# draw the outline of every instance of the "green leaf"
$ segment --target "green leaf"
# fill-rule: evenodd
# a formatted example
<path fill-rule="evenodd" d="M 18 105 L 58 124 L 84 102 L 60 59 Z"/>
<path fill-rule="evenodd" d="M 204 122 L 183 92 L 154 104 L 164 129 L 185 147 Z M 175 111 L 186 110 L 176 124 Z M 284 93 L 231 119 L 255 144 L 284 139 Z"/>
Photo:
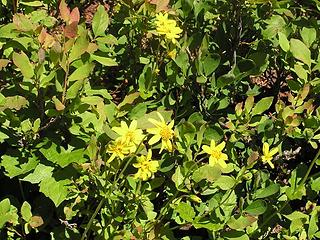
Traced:
<path fill-rule="evenodd" d="M 235 184 L 236 182 L 234 178 L 229 176 L 222 175 L 222 176 L 217 179 L 214 183 L 213 185 L 214 187 L 217 186 L 221 189 L 224 190 L 228 190 L 232 188 Z"/>
<path fill-rule="evenodd" d="M 222 88 L 230 84 L 236 80 L 235 75 L 232 73 L 227 73 L 227 74 L 220 76 L 217 80 L 216 87 L 218 88 Z"/>
<path fill-rule="evenodd" d="M 99 5 L 95 14 L 94 15 L 92 22 L 92 26 L 93 32 L 95 36 L 96 37 L 105 35 L 105 32 L 109 24 L 109 18 L 104 6 L 100 5 Z"/>
<path fill-rule="evenodd" d="M 279 40 L 279 44 L 283 51 L 288 52 L 290 49 L 290 44 L 285 34 L 281 32 L 278 33 Z"/>
<path fill-rule="evenodd" d="M 307 70 L 305 70 L 301 64 L 295 64 L 294 66 L 294 70 L 297 75 L 300 79 L 302 79 L 306 81 L 308 77 L 308 73 Z"/>
<path fill-rule="evenodd" d="M 199 182 L 204 179 L 205 179 L 210 182 L 214 182 L 213 181 L 218 179 L 221 175 L 221 171 L 220 168 L 211 166 L 209 165 L 203 165 L 205 166 L 201 166 L 199 169 L 195 170 L 192 176 L 192 178 L 195 182 Z"/>
<path fill-rule="evenodd" d="M 257 200 L 253 202 L 244 210 L 247 214 L 248 213 L 252 215 L 260 215 L 264 213 L 267 209 L 267 205 L 265 201 L 263 200 Z"/>
<path fill-rule="evenodd" d="M 0 202 L 0 230 L 4 225 L 4 224 L 8 222 L 14 225 L 18 224 L 18 219 L 19 217 L 17 213 L 17 209 L 13 206 L 11 204 L 9 199 L 7 198 Z"/>
<path fill-rule="evenodd" d="M 87 63 L 83 65 L 75 70 L 68 78 L 69 81 L 73 81 L 80 80 L 87 78 L 91 73 L 94 65 L 89 63 Z"/>
<path fill-rule="evenodd" d="M 29 203 L 25 201 L 25 203 L 24 201 L 21 207 L 21 214 L 23 219 L 27 222 L 29 222 L 32 216 L 31 207 Z"/>
<path fill-rule="evenodd" d="M 291 39 L 290 42 L 290 50 L 293 56 L 297 59 L 308 65 L 310 68 L 311 64 L 311 53 L 307 46 L 301 41 L 297 39 Z"/>
<path fill-rule="evenodd" d="M 68 188 L 66 185 L 66 181 L 65 180 L 57 181 L 52 177 L 47 177 L 49 178 L 45 178 L 40 184 L 40 192 L 42 192 L 42 193 L 53 201 L 56 207 L 58 207 L 66 198 L 68 194 L 69 193 Z"/>
<path fill-rule="evenodd" d="M 182 71 L 183 75 L 186 75 L 187 71 L 189 67 L 189 59 L 188 55 L 185 50 L 181 50 L 178 54 L 174 61 Z"/>
<path fill-rule="evenodd" d="M 250 240 L 249 236 L 244 232 L 243 231 L 239 231 L 231 230 L 232 231 L 228 231 L 224 233 L 223 234 L 224 239 L 229 240 Z"/>
<path fill-rule="evenodd" d="M 184 177 L 182 173 L 181 172 L 181 168 L 182 167 L 178 166 L 175 171 L 175 172 L 172 176 L 172 181 L 174 182 L 177 189 L 181 189 L 179 188 L 183 183 Z"/>
<path fill-rule="evenodd" d="M 93 54 L 90 55 L 92 59 L 96 61 L 105 66 L 118 66 L 118 63 L 113 59 L 108 57 L 100 56 Z"/>
<path fill-rule="evenodd" d="M 76 163 L 80 164 L 86 161 L 87 160 L 83 157 L 85 149 L 81 149 L 71 150 L 71 147 L 66 150 L 62 147 L 55 145 L 57 144 L 51 143 L 51 145 L 49 146 L 45 146 L 40 149 L 40 151 L 48 161 L 55 163 L 64 168 L 65 167 L 72 163 Z"/>
<path fill-rule="evenodd" d="M 233 215 L 227 223 L 228 226 L 232 229 L 237 230 L 241 230 L 249 226 L 256 221 L 257 221 L 257 218 L 253 216 L 248 215 L 246 216 L 240 216 L 237 220 Z"/>
<path fill-rule="evenodd" d="M 81 80 L 74 82 L 68 89 L 66 95 L 66 99 L 73 99 L 77 97 L 78 95 L 79 90 L 81 89 L 84 83 L 84 81 L 82 78 Z"/>
<path fill-rule="evenodd" d="M 22 74 L 25 78 L 32 78 L 34 75 L 34 68 L 30 61 L 29 60 L 28 56 L 22 51 L 20 54 L 15 52 L 13 54 L 13 61 L 15 65 L 19 68 Z"/>
<path fill-rule="evenodd" d="M 266 39 L 270 39 L 277 35 L 276 34 L 280 32 L 284 32 L 287 24 L 286 23 L 284 19 L 281 16 L 277 15 L 271 15 L 273 16 L 269 19 L 264 21 L 268 24 L 268 25 L 266 29 L 262 31 L 263 37 Z"/>
<path fill-rule="evenodd" d="M 188 222 L 192 222 L 194 217 L 195 217 L 195 212 L 191 205 L 187 203 L 182 202 L 181 201 L 175 209 L 179 214 L 181 218 Z"/>
<path fill-rule="evenodd" d="M 312 44 L 316 39 L 317 32 L 316 31 L 314 28 L 309 28 L 303 27 L 300 33 L 304 43 L 308 46 L 306 47 L 311 47 Z"/>
<path fill-rule="evenodd" d="M 267 187 L 263 188 L 257 190 L 255 194 L 254 194 L 256 199 L 261 198 L 265 198 L 275 194 L 278 192 L 279 192 L 280 188 L 279 184 L 272 184 Z"/>
<path fill-rule="evenodd" d="M 26 161 L 25 163 L 26 159 L 19 159 L 15 157 L 7 156 L 9 155 L 5 155 L 3 156 L 2 157 L 1 166 L 4 167 L 5 171 L 6 171 L 5 174 L 6 175 L 11 178 L 27 173 L 31 171 L 35 168 L 38 163 L 38 159 L 35 157 L 31 157 L 27 159 L 27 163 Z M 21 162 L 24 161 L 24 163 Z"/>
<path fill-rule="evenodd" d="M 26 98 L 21 96 L 10 96 L 5 98 L 4 102 L 0 103 L 0 111 L 2 111 L 6 109 L 11 109 L 20 110 L 22 108 L 27 106 L 29 102 L 28 102 Z"/>
<path fill-rule="evenodd" d="M 260 114 L 269 109 L 273 101 L 273 97 L 266 97 L 262 99 L 257 103 L 256 103 L 251 112 L 252 116 L 254 116 Z"/>
<path fill-rule="evenodd" d="M 86 33 L 79 36 L 81 37 L 78 37 L 74 45 L 73 46 L 69 55 L 69 61 L 70 63 L 79 58 L 80 58 L 81 55 L 85 53 L 88 48 L 89 44 Z"/>
<path fill-rule="evenodd" d="M 21 180 L 26 181 L 27 181 L 34 184 L 41 182 L 44 179 L 51 176 L 54 169 L 53 167 L 47 166 L 42 164 L 38 164 L 33 173 L 31 173 Z"/>
<path fill-rule="evenodd" d="M 311 214 L 310 220 L 309 222 L 308 235 L 308 239 L 313 239 L 313 238 L 315 234 L 319 229 L 318 224 L 318 212 L 317 210 L 313 210 Z"/>
<path fill-rule="evenodd" d="M 311 181 L 311 189 L 318 192 L 319 190 L 320 192 L 320 177 L 319 177 L 316 179 Z"/>
<path fill-rule="evenodd" d="M 219 54 L 212 54 L 210 57 L 210 55 L 205 57 L 203 60 L 203 66 L 205 75 L 208 76 L 215 71 L 218 66 L 219 66 L 220 60 L 221 58 Z"/>

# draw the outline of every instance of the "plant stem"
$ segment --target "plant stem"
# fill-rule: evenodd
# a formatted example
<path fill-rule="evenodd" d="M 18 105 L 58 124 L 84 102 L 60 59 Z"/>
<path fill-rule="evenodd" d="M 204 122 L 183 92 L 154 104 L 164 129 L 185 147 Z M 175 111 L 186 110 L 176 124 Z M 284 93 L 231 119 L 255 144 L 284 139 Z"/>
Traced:
<path fill-rule="evenodd" d="M 319 158 L 320 154 L 320 148 L 317 153 L 311 163 L 308 169 L 306 174 L 302 180 L 297 188 L 298 188 L 303 185 L 304 185 L 309 176 L 312 169 L 317 159 Z M 288 200 L 290 199 L 286 200 L 282 207 L 277 211 L 276 211 L 267 218 L 259 228 L 262 229 L 276 214 L 281 213 L 281 212 L 288 204 L 290 200 Z"/>
<path fill-rule="evenodd" d="M 105 201 L 105 198 L 102 198 L 99 203 L 95 211 L 91 217 L 87 225 L 86 226 L 84 233 L 82 235 L 81 240 L 82 240 L 86 239 L 88 231 L 89 231 L 94 220 L 96 216 L 100 210 L 103 205 Z"/>

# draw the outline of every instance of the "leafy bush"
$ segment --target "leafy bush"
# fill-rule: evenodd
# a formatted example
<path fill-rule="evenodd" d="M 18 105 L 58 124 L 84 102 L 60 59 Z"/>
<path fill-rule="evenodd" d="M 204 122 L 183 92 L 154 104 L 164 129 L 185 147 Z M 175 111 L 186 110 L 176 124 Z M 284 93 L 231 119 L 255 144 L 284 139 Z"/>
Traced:
<path fill-rule="evenodd" d="M 0 129 L 1 187 L 0 217 L 1 239 L 262 239 L 319 239 L 320 233 L 318 220 L 320 181 L 319 169 L 320 111 L 319 102 L 320 83 L 319 18 L 320 5 L 319 1 L 209 0 L 122 0 L 99 3 L 24 0 L 16 2 L 2 0 L 0 7 Z"/>

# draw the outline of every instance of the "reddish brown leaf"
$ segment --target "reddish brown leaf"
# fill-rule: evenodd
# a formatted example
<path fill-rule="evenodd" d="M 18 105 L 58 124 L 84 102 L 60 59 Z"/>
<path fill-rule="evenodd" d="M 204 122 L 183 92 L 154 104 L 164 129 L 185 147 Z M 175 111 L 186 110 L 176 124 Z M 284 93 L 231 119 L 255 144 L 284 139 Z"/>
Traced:
<path fill-rule="evenodd" d="M 65 0 L 61 0 L 59 6 L 60 15 L 61 17 L 65 22 L 69 22 L 70 16 L 70 10 L 65 2 Z"/>
<path fill-rule="evenodd" d="M 169 9 L 169 5 L 168 7 L 170 0 L 149 0 L 149 3 L 152 4 L 156 5 L 156 12 L 165 11 L 167 11 Z"/>
<path fill-rule="evenodd" d="M 42 28 L 41 32 L 38 37 L 38 40 L 40 44 L 43 44 L 45 40 L 47 33 L 47 32 L 45 28 Z"/>
<path fill-rule="evenodd" d="M 78 24 L 77 22 L 72 22 L 71 24 L 67 25 L 64 29 L 64 33 L 66 37 L 71 38 L 75 38 L 77 36 Z"/>
<path fill-rule="evenodd" d="M 80 13 L 78 8 L 77 7 L 75 8 L 71 11 L 69 22 L 70 23 L 75 22 L 79 23 L 80 19 Z"/>
<path fill-rule="evenodd" d="M 29 223 L 32 228 L 36 228 L 41 226 L 41 224 L 42 226 L 44 222 L 41 216 L 32 216 L 32 217 Z"/>

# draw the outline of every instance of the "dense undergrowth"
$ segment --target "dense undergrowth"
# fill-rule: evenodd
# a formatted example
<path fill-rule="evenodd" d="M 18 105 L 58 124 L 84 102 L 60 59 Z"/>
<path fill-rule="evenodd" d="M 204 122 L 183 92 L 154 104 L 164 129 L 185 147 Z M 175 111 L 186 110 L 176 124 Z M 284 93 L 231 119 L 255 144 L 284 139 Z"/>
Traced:
<path fill-rule="evenodd" d="M 261 0 L 163 0 L 70 1 L 1 0 L 0 8 L 0 239 L 202 239 L 319 239 L 320 183 L 319 165 L 320 115 L 320 50 L 320 2 L 316 0 L 287 1 Z"/>

